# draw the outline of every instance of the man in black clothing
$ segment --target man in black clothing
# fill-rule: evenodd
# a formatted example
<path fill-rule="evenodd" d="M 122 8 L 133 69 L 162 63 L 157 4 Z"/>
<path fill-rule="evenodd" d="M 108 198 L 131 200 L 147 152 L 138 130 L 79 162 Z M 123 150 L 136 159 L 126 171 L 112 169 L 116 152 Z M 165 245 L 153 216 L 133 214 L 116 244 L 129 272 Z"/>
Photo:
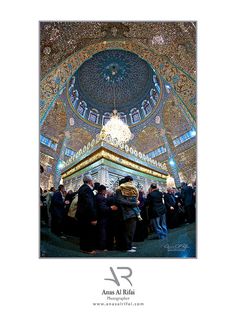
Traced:
<path fill-rule="evenodd" d="M 63 237 L 64 221 L 65 221 L 66 211 L 65 205 L 64 198 L 65 189 L 63 185 L 59 185 L 59 187 L 57 191 L 53 193 L 51 204 L 51 231 L 57 235 Z"/>
<path fill-rule="evenodd" d="M 172 189 L 170 187 L 168 188 L 167 189 L 167 193 L 164 194 L 164 200 L 167 211 L 167 224 L 168 228 L 174 228 L 178 226 L 178 205 L 176 201 L 176 198 L 174 194 Z"/>
<path fill-rule="evenodd" d="M 84 184 L 79 188 L 78 193 L 78 206 L 76 214 L 77 219 L 79 224 L 80 234 L 80 248 L 82 252 L 89 254 L 96 254 L 95 247 L 96 249 L 96 233 L 97 215 L 95 205 L 93 189 L 94 183 L 93 179 L 91 175 L 84 175 L 83 180 Z"/>
<path fill-rule="evenodd" d="M 181 197 L 183 201 L 185 213 L 187 221 L 187 223 L 193 223 L 195 220 L 195 215 L 194 196 L 194 191 L 192 187 L 187 185 L 185 182 L 182 182 L 181 187 Z"/>
<path fill-rule="evenodd" d="M 159 189 L 156 184 L 152 184 L 150 191 L 152 191 L 148 194 L 146 203 L 148 208 L 149 217 L 151 221 L 155 234 L 158 239 L 162 239 L 166 237 L 168 232 L 167 233 L 166 218 L 166 209 L 164 204 L 163 203 L 163 195 L 159 190 Z"/>
<path fill-rule="evenodd" d="M 65 201 L 66 207 L 65 205 L 66 210 L 66 214 L 64 226 L 64 232 L 68 235 L 78 235 L 78 225 L 77 221 L 69 216 L 68 215 L 69 210 L 72 202 L 76 195 L 78 191 L 74 192 L 71 190 L 69 190 L 66 195 L 65 197 Z"/>
<path fill-rule="evenodd" d="M 95 201 L 97 213 L 97 245 L 99 250 L 107 250 L 108 248 L 108 226 L 112 210 L 117 210 L 118 208 L 114 205 L 109 206 L 108 203 L 106 196 L 105 198 L 106 192 L 106 188 L 104 185 L 100 185 L 97 189 L 98 193 L 95 197 Z"/>
<path fill-rule="evenodd" d="M 138 198 L 140 202 L 139 206 L 141 214 L 141 216 L 143 220 L 141 221 L 138 220 L 136 225 L 136 229 L 134 237 L 134 241 L 136 242 L 140 242 L 145 240 L 148 236 L 148 224 L 149 226 L 148 215 L 146 205 L 146 199 L 144 196 L 144 192 L 143 190 L 139 190 L 139 198 Z"/>
<path fill-rule="evenodd" d="M 116 205 L 117 209 L 118 210 L 113 210 L 110 215 L 108 223 L 108 250 L 112 250 L 115 249 L 121 251 L 125 251 L 127 248 L 125 234 L 125 226 L 123 218 L 123 213 L 119 203 L 118 202 L 116 197 L 113 192 L 108 190 L 107 193 L 107 202 L 108 206 Z"/>
<path fill-rule="evenodd" d="M 180 225 L 185 223 L 185 213 L 183 201 L 181 195 L 181 187 L 177 187 L 177 188 L 178 189 L 174 188 L 174 195 L 176 199 L 177 208 L 178 216 L 178 224 Z"/>

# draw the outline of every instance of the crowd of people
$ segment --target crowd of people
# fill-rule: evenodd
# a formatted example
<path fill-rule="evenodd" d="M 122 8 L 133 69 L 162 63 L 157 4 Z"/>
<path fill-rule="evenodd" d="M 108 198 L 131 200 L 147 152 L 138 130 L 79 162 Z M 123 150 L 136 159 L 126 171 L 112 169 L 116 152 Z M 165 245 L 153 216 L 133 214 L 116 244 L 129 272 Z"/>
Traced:
<path fill-rule="evenodd" d="M 64 186 L 60 184 L 57 191 L 52 187 L 49 191 L 43 191 L 40 187 L 40 198 L 41 220 L 42 224 L 48 225 L 53 233 L 61 238 L 65 238 L 71 234 L 79 236 L 80 240 L 80 248 L 81 252 L 89 254 L 95 254 L 100 251 L 119 250 L 131 253 L 136 252 L 136 247 L 132 244 L 135 242 L 144 241 L 149 235 L 155 239 L 162 239 L 167 237 L 168 233 L 168 229 L 177 227 L 186 223 L 191 223 L 195 222 L 196 186 L 191 186 L 183 182 L 179 188 L 167 188 L 167 192 L 161 192 L 156 183 L 152 183 L 146 195 L 143 190 L 137 189 L 131 176 L 127 176 L 120 180 L 118 188 L 114 191 L 107 189 L 106 186 L 94 181 L 91 175 L 84 175 L 83 180 L 84 184 L 76 192 L 70 191 L 66 192 Z"/>

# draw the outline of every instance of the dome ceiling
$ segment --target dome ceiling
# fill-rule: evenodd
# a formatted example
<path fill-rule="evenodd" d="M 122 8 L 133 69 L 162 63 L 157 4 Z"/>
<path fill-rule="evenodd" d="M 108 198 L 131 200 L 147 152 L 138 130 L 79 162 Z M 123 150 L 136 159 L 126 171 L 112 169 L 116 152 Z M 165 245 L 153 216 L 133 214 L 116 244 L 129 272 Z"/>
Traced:
<path fill-rule="evenodd" d="M 72 76 L 67 87 L 67 94 L 69 103 L 79 117 L 96 125 L 106 124 L 106 118 L 115 108 L 121 113 L 126 123 L 133 125 L 140 122 L 153 112 L 159 102 L 161 90 L 161 84 L 158 76 L 147 62 L 134 53 L 129 51 L 118 49 L 108 49 L 95 54 L 81 65 Z"/>
<path fill-rule="evenodd" d="M 135 54 L 124 50 L 106 50 L 96 54 L 91 58 L 83 63 L 76 73 L 76 87 L 84 100 L 99 110 L 112 111 L 114 100 L 114 92 L 115 94 L 115 102 L 118 110 L 126 112 L 130 109 L 144 100 L 149 95 L 150 91 L 154 86 L 153 79 L 154 72 L 148 63 Z"/>

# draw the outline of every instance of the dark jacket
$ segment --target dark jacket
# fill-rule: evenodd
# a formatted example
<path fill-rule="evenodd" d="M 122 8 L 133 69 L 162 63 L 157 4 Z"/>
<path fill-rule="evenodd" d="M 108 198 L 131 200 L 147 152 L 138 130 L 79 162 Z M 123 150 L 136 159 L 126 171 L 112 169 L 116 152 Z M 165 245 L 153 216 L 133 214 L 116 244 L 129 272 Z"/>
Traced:
<path fill-rule="evenodd" d="M 95 204 L 94 195 L 92 189 L 86 184 L 84 184 L 79 188 L 78 193 L 78 206 L 76 214 L 76 218 L 81 221 L 82 220 L 88 222 L 94 221 L 97 220 L 97 216 Z"/>
<path fill-rule="evenodd" d="M 115 222 L 120 221 L 118 222 L 123 221 L 123 213 L 121 208 L 120 203 L 118 203 L 116 196 L 111 196 L 107 197 L 107 204 L 109 207 L 113 205 L 117 206 L 119 210 L 111 211 L 110 218 L 111 220 Z"/>
<path fill-rule="evenodd" d="M 176 201 L 177 205 L 179 202 L 182 206 L 183 205 L 183 201 L 181 195 L 181 194 L 178 190 L 175 194 Z"/>
<path fill-rule="evenodd" d="M 165 193 L 164 195 L 164 199 L 165 205 L 167 209 L 167 210 L 171 208 L 169 207 L 171 207 L 175 208 L 176 206 L 176 199 L 174 195 L 175 194 L 169 193 Z"/>
<path fill-rule="evenodd" d="M 148 208 L 149 217 L 150 219 L 158 217 L 166 213 L 166 209 L 164 203 L 163 205 L 162 198 L 163 194 L 158 190 L 155 190 L 150 193 L 149 193 L 147 197 L 146 204 Z"/>
<path fill-rule="evenodd" d="M 70 203 L 71 205 L 71 201 L 72 202 L 74 198 L 77 193 L 78 192 L 74 192 L 70 194 L 67 193 L 66 197 L 65 195 L 65 201 L 67 201 L 67 199 Z"/>
<path fill-rule="evenodd" d="M 64 201 L 62 195 L 60 191 L 56 191 L 53 195 L 52 197 L 51 206 L 51 212 L 52 216 L 60 218 L 62 218 L 64 217 L 66 213 Z"/>
<path fill-rule="evenodd" d="M 122 211 L 123 215 L 123 219 L 126 220 L 131 218 L 135 218 L 136 216 L 135 212 L 132 209 L 135 207 L 137 207 L 137 203 L 128 199 L 131 197 L 123 196 L 120 190 L 117 190 L 116 193 L 116 198 L 117 202 L 119 205 Z"/>
<path fill-rule="evenodd" d="M 107 200 L 102 194 L 98 193 L 95 197 L 95 201 L 97 213 L 97 216 L 98 220 L 105 219 L 109 218 L 111 211 L 111 209 L 109 205 L 108 207 Z"/>
<path fill-rule="evenodd" d="M 192 187 L 190 186 L 184 186 L 181 190 L 181 195 L 183 202 L 184 206 L 190 206 L 194 204 L 194 197 L 193 193 L 194 191 Z"/>

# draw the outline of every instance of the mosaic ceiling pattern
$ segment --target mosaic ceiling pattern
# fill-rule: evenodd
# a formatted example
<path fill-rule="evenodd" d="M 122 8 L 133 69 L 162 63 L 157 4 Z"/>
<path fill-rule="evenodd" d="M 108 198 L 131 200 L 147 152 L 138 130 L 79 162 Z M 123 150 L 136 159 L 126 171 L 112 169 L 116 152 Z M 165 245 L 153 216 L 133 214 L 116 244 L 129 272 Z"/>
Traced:
<path fill-rule="evenodd" d="M 196 171 L 197 167 L 196 162 L 196 147 L 195 145 L 190 148 L 189 149 L 182 152 L 177 155 L 176 156 L 176 161 L 177 161 L 180 173 L 180 176 L 183 181 L 189 182 L 189 183 L 193 181 L 194 178 L 196 178 Z"/>
<path fill-rule="evenodd" d="M 188 131 L 192 129 L 192 124 L 188 121 L 186 117 L 178 106 L 178 102 L 177 104 L 173 98 L 169 100 L 171 101 L 166 102 L 163 112 L 163 120 L 165 127 L 165 132 L 172 138 L 170 139 L 174 139 L 180 136 Z"/>
<path fill-rule="evenodd" d="M 141 151 L 146 154 L 147 153 L 154 150 L 160 146 L 162 146 L 164 143 L 160 134 L 160 130 L 157 127 L 153 126 L 149 126 L 145 128 L 134 138 L 133 145 L 138 151 Z"/>
<path fill-rule="evenodd" d="M 85 61 L 75 74 L 76 80 L 75 86 L 85 101 L 90 104 L 95 106 L 96 109 L 103 110 L 105 109 L 111 112 L 113 108 L 114 93 L 115 91 L 115 101 L 117 108 L 121 111 L 126 111 L 136 105 L 136 103 L 141 103 L 148 95 L 154 86 L 153 79 L 154 72 L 147 62 L 146 62 L 133 53 L 122 50 L 115 50 L 105 50 L 94 55 L 89 60 Z"/>
<path fill-rule="evenodd" d="M 50 138 L 56 142 L 58 142 L 60 138 L 64 137 L 64 132 L 66 125 L 66 111 L 62 101 L 59 100 L 58 99 L 54 105 L 53 110 L 50 111 L 45 122 L 42 127 L 41 132 L 41 133 L 46 135 Z"/>
<path fill-rule="evenodd" d="M 194 77 L 196 76 L 196 60 L 195 56 L 196 50 L 196 23 L 192 22 L 113 22 L 109 23 L 103 22 L 42 22 L 40 25 L 40 40 L 41 62 L 41 77 L 43 77 L 53 68 L 60 63 L 70 55 L 88 45 L 107 39 L 115 39 L 119 38 L 123 39 L 136 40 L 152 49 L 156 49 L 160 54 L 168 56 L 170 60 L 179 65 Z"/>
<path fill-rule="evenodd" d="M 75 128 L 70 132 L 67 144 L 68 147 L 75 151 L 77 151 L 82 148 L 83 148 L 84 144 L 90 142 L 93 138 L 91 134 L 86 130 L 82 128 Z"/>

